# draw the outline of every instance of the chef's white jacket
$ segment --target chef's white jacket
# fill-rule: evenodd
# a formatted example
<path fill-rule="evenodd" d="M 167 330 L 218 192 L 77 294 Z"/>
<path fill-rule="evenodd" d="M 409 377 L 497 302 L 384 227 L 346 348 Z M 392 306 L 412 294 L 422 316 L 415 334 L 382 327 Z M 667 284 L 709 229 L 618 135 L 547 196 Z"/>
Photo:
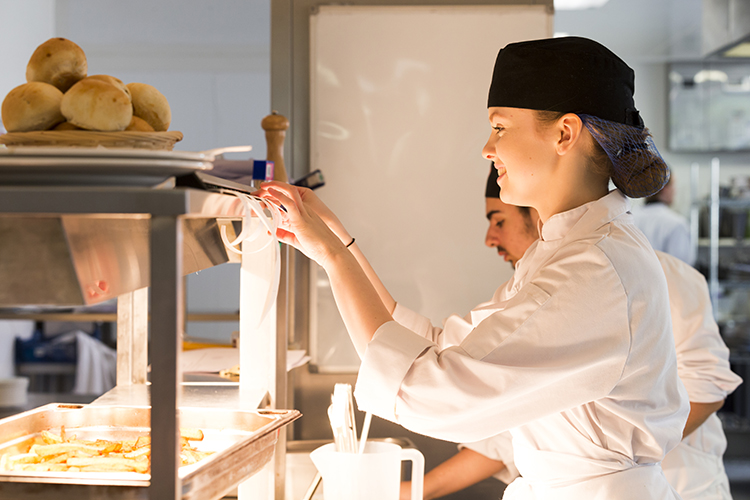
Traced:
<path fill-rule="evenodd" d="M 668 284 L 672 324 L 676 350 L 678 373 L 687 390 L 690 401 L 700 403 L 709 403 L 724 400 L 743 380 L 730 370 L 729 351 L 719 333 L 718 326 L 713 318 L 709 292 L 705 277 L 678 258 L 656 251 Z M 719 418 L 714 413 L 699 428 L 683 439 L 679 445 L 667 454 L 661 465 L 667 479 L 684 500 L 731 500 L 729 482 L 724 469 L 722 457 L 727 443 Z M 507 484 L 520 475 L 514 464 L 510 433 L 506 432 L 486 440 L 462 445 L 495 460 L 503 461 L 507 468 L 494 476 Z"/>
<path fill-rule="evenodd" d="M 398 423 L 414 431 L 447 440 L 467 442 L 481 440 L 511 429 L 516 465 L 522 476 L 505 491 L 507 499 L 604 500 L 662 500 L 678 497 L 666 481 L 659 464 L 666 452 L 679 443 L 689 408 L 687 394 L 677 375 L 676 358 L 668 309 L 667 284 L 656 257 L 642 233 L 633 226 L 628 200 L 617 190 L 598 200 L 552 217 L 541 227 L 541 238 L 527 250 L 511 280 L 494 294 L 492 301 L 474 309 L 466 320 L 451 316 L 442 329 L 431 326 L 428 319 L 395 311 L 394 320 L 378 328 L 363 357 L 355 393 L 359 408 Z M 463 338 L 459 345 L 440 349 L 441 340 L 454 338 Z"/>
<path fill-rule="evenodd" d="M 695 249 L 691 239 L 689 226 L 686 218 L 674 211 L 664 203 L 658 202 L 652 202 L 636 208 L 633 212 L 635 224 L 644 233 L 654 249 L 658 251 L 662 251 L 678 258 L 691 265 L 695 264 Z"/>
<path fill-rule="evenodd" d="M 679 375 L 686 388 L 691 402 L 709 403 L 724 400 L 743 380 L 729 369 L 729 351 L 719 333 L 718 326 L 714 320 L 708 287 L 704 277 L 692 267 L 673 257 L 657 252 L 666 276 L 669 289 L 670 305 L 676 349 Z M 727 442 L 720 419 L 714 413 L 699 428 L 684 438 L 680 444 L 665 457 L 662 467 L 667 478 L 684 500 L 701 499 L 714 499 L 731 500 L 728 479 L 724 470 L 723 457 Z"/>

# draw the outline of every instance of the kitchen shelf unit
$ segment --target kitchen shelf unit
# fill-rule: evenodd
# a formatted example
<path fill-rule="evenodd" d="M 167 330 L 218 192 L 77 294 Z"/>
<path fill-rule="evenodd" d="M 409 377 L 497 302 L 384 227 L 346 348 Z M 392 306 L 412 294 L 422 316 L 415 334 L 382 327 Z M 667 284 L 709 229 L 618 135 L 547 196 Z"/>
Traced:
<path fill-rule="evenodd" d="M 696 163 L 691 166 L 691 201 L 690 218 L 691 234 L 698 260 L 696 264 L 706 275 L 715 319 L 724 340 L 730 348 L 730 363 L 732 370 L 746 380 L 750 372 L 750 299 L 750 241 L 746 236 L 747 221 L 750 210 L 750 199 L 730 199 L 721 196 L 720 183 L 720 162 L 718 158 L 713 158 L 710 167 L 710 191 L 707 199 L 700 200 L 697 193 L 700 166 Z M 727 430 L 739 432 L 750 432 L 750 388 L 746 383 L 741 385 L 728 398 L 721 415 Z M 733 228 L 736 237 L 720 237 L 720 218 L 722 214 L 740 214 L 737 227 Z M 740 257 L 741 263 L 735 263 L 733 276 L 720 276 L 723 262 Z M 701 211 L 707 209 L 708 215 L 707 222 L 708 238 L 700 238 L 700 227 Z M 726 297 L 733 297 L 740 307 L 727 311 Z"/>
<path fill-rule="evenodd" d="M 178 410 L 184 400 L 229 409 L 243 409 L 238 387 L 225 384 L 212 388 L 183 384 L 179 373 L 179 356 L 185 317 L 183 257 L 184 222 L 193 219 L 215 219 L 236 220 L 242 217 L 242 203 L 232 195 L 190 188 L 159 189 L 147 187 L 73 186 L 0 186 L 0 218 L 68 216 L 98 219 L 148 219 L 150 309 L 148 289 L 138 288 L 119 295 L 117 306 L 118 343 L 117 360 L 117 386 L 92 404 L 150 405 L 150 426 L 152 438 L 151 479 L 145 495 L 131 497 L 156 500 L 181 499 L 184 494 L 179 475 L 179 423 Z M 62 488 L 58 485 L 4 483 L 17 488 L 13 492 L 16 498 L 53 498 L 57 500 L 97 498 L 103 488 Z M 277 376 L 285 373 L 286 342 L 281 342 L 282 346 L 277 348 L 277 370 L 268 376 L 270 394 L 286 386 Z M 283 463 L 285 446 L 284 433 L 277 430 L 276 464 Z M 147 382 L 150 310 L 150 351 L 159 355 L 158 362 L 152 363 L 150 387 Z M 300 415 L 291 409 L 284 420 L 284 426 Z M 222 497 L 218 495 L 196 498 L 210 500 Z M 257 471 L 247 469 L 245 479 Z M 278 336 L 285 340 L 284 332 L 277 332 Z M 216 392 L 223 394 L 216 400 Z M 283 470 L 277 476 L 283 478 Z"/>
<path fill-rule="evenodd" d="M 44 321 L 71 322 L 117 322 L 117 313 L 74 312 L 53 312 L 23 313 L 0 312 L 0 320 L 21 320 Z M 239 321 L 240 318 L 239 313 L 189 313 L 185 316 L 187 322 Z"/>

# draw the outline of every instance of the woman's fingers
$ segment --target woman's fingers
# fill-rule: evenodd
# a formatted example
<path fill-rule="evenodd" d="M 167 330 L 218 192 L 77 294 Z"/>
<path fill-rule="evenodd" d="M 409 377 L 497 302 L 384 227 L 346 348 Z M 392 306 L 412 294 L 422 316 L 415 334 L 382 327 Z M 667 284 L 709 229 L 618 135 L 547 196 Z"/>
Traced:
<path fill-rule="evenodd" d="M 302 250 L 298 241 L 294 233 L 281 228 L 277 228 L 276 235 L 279 241 L 292 246 L 300 250 Z"/>
<path fill-rule="evenodd" d="M 317 213 L 314 206 L 309 206 L 303 199 L 304 192 L 300 188 L 283 183 L 273 181 L 262 184 L 260 196 L 264 199 L 283 205 L 286 210 L 282 215 L 280 226 L 277 230 L 277 236 L 279 240 L 295 247 L 316 262 L 324 262 L 327 257 L 341 242 Z M 314 202 L 316 197 L 309 198 Z"/>
<path fill-rule="evenodd" d="M 268 181 L 261 184 L 260 191 L 261 193 L 266 192 L 273 190 L 277 192 L 282 192 L 288 197 L 292 199 L 300 199 L 300 194 L 299 194 L 301 190 L 305 190 L 308 188 L 302 188 L 278 181 Z"/>
<path fill-rule="evenodd" d="M 283 188 L 287 188 L 283 192 L 292 199 L 297 207 L 299 212 L 304 215 L 308 215 L 307 214 L 306 206 L 301 197 L 300 192 L 300 188 L 286 184 L 278 187 Z"/>
<path fill-rule="evenodd" d="M 296 203 L 293 199 L 288 197 L 285 193 L 272 189 L 262 195 L 262 198 L 267 200 L 272 203 L 283 206 L 283 210 L 280 211 L 282 223 L 286 225 L 305 219 L 306 211 L 301 205 Z"/>

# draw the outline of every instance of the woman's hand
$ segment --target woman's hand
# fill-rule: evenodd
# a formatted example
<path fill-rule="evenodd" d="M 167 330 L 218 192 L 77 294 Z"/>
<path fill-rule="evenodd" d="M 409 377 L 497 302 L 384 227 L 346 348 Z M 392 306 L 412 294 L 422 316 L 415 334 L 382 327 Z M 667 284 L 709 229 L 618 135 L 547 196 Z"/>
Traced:
<path fill-rule="evenodd" d="M 338 218 L 320 199 L 313 190 L 306 188 L 297 188 L 300 197 L 308 209 L 314 211 L 339 238 L 345 244 L 349 243 L 352 239 Z"/>
<path fill-rule="evenodd" d="M 271 181 L 262 184 L 260 190 L 257 195 L 278 205 L 283 205 L 281 223 L 277 231 L 277 237 L 283 242 L 293 246 L 323 267 L 333 254 L 346 250 L 345 244 L 322 217 L 326 218 L 333 224 L 337 224 L 339 230 L 346 234 L 337 218 L 309 189 L 290 185 L 286 183 Z"/>
<path fill-rule="evenodd" d="M 393 320 L 390 312 L 396 305 L 364 257 L 355 246 L 345 247 L 351 240 L 345 232 L 337 235 L 334 231 L 343 231 L 339 221 L 309 189 L 273 181 L 262 184 L 258 195 L 272 203 L 283 205 L 282 220 L 276 234 L 280 240 L 297 248 L 324 268 L 329 278 L 333 295 L 346 328 L 359 355 L 363 356 L 367 346 L 375 332 L 384 324 Z M 340 237 L 344 233 L 345 244 Z"/>

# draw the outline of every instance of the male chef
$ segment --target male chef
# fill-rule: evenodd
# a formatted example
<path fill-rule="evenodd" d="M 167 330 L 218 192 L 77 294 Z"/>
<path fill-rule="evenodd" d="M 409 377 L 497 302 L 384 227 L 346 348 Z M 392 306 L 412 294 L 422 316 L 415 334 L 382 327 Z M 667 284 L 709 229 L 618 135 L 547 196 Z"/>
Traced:
<path fill-rule="evenodd" d="M 683 441 L 666 456 L 662 463 L 664 474 L 684 500 L 731 500 L 729 482 L 724 469 L 722 456 L 726 448 L 726 441 L 721 422 L 715 413 L 723 405 L 725 398 L 743 381 L 729 369 L 729 351 L 721 338 L 713 316 L 707 284 L 700 273 L 680 260 L 665 253 L 656 252 L 667 279 L 679 374 L 689 395 L 691 409 L 683 434 Z M 514 465 L 510 433 L 506 433 L 475 443 L 462 444 L 458 454 L 435 468 L 424 477 L 424 499 L 433 499 L 458 491 L 493 475 L 508 484 L 519 474 Z M 510 206 L 500 200 L 496 169 L 491 167 L 486 189 L 486 214 L 489 224 L 485 240 L 486 245 L 497 249 L 498 254 L 515 267 L 528 247 L 538 238 L 538 217 L 534 208 Z M 403 484 L 401 498 L 410 499 L 408 482 Z"/>

